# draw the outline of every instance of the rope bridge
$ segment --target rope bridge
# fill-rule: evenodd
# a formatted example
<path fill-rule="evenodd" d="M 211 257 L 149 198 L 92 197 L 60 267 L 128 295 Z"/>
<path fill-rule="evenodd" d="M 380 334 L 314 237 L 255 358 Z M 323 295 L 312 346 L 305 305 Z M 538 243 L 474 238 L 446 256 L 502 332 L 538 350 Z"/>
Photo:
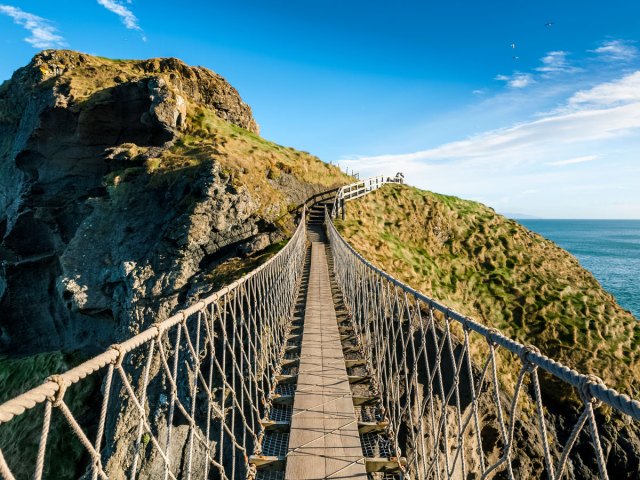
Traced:
<path fill-rule="evenodd" d="M 325 196 L 302 206 L 300 223 L 288 244 L 266 263 L 234 283 L 63 374 L 51 376 L 45 383 L 0 405 L 0 429 L 12 428 L 18 419 L 30 416 L 38 418 L 40 437 L 27 466 L 0 450 L 0 475 L 9 480 L 17 471 L 37 480 L 47 476 L 48 466 L 57 461 L 50 452 L 52 418 L 61 418 L 83 447 L 85 464 L 77 475 L 83 479 L 128 478 L 221 478 L 284 478 L 284 473 L 265 470 L 257 462 L 284 462 L 287 457 L 269 457 L 272 442 L 285 442 L 276 449 L 287 452 L 288 435 L 277 430 L 286 429 L 292 412 L 280 404 L 292 395 L 291 348 L 288 344 L 299 327 L 292 322 L 308 256 L 306 208 Z M 344 212 L 345 203 L 402 177 L 368 179 L 339 189 L 324 214 L 330 249 L 332 272 L 348 313 L 353 345 L 344 350 L 347 369 L 362 368 L 365 373 L 349 373 L 349 383 L 370 378 L 373 399 L 353 396 L 362 452 L 381 467 L 367 474 L 374 478 L 522 478 L 518 468 L 518 430 L 523 424 L 534 425 L 528 442 L 537 453 L 548 478 L 553 480 L 568 476 L 580 435 L 588 434 L 592 446 L 593 474 L 609 479 L 595 411 L 602 403 L 630 420 L 640 421 L 640 403 L 605 386 L 597 377 L 582 375 L 472 319 L 463 316 L 403 284 L 361 257 L 339 234 L 331 219 Z M 575 420 L 561 440 L 551 429 L 538 378 L 541 371 L 573 390 L 581 408 Z M 92 380 L 102 385 L 91 422 L 70 407 L 74 387 Z M 517 366 L 511 382 L 501 381 L 504 365 Z M 271 438 L 263 419 L 271 419 Z"/>

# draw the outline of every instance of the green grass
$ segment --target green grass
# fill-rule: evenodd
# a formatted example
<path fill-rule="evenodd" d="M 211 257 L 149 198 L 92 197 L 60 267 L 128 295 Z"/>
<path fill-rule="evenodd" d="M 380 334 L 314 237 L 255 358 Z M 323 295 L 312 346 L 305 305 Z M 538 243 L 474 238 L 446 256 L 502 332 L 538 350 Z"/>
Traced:
<path fill-rule="evenodd" d="M 41 384 L 50 375 L 65 371 L 81 362 L 83 358 L 75 354 L 64 355 L 60 352 L 49 352 L 16 359 L 0 358 L 0 403 L 5 401 Z M 36 456 L 42 429 L 44 408 L 42 404 L 15 418 L 8 424 L 0 425 L 0 447 L 16 478 L 27 478 L 33 475 Z M 85 454 L 83 448 L 59 411 L 54 408 L 47 446 L 47 456 L 45 460 L 45 478 L 60 479 L 75 479 L 84 472 L 75 470 Z M 95 403 L 95 399 L 99 397 L 99 377 L 94 375 L 67 389 L 65 396 L 65 403 L 84 427 L 92 425 L 92 420 L 87 421 L 92 409 L 99 408 Z"/>
<path fill-rule="evenodd" d="M 582 372 L 597 374 L 609 384 L 637 398 L 640 392 L 640 323 L 627 311 L 621 308 L 588 271 L 582 268 L 574 257 L 551 242 L 478 203 L 398 185 L 390 185 L 347 205 L 347 220 L 338 222 L 338 229 L 366 258 L 413 287 L 458 311 L 499 329 L 509 336 L 523 343 L 536 345 L 546 354 Z M 511 377 L 514 371 L 504 373 Z M 567 394 L 559 391 L 550 394 Z"/>

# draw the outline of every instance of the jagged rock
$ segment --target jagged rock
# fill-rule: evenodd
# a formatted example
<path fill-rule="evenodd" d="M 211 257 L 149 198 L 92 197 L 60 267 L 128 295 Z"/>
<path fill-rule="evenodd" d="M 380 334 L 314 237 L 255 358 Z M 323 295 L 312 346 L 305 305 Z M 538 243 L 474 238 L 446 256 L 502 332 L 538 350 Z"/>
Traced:
<path fill-rule="evenodd" d="M 283 236 L 281 223 L 273 223 L 283 209 L 326 187 L 307 183 L 288 173 L 270 184 L 264 173 L 225 165 L 225 154 L 216 154 L 216 146 L 208 156 L 188 159 L 188 169 L 150 174 L 152 164 L 173 153 L 173 147 L 201 111 L 207 111 L 254 134 L 259 130 L 249 107 L 222 77 L 204 68 L 188 66 L 177 59 L 155 59 L 144 61 L 114 61 L 70 51 L 47 50 L 35 56 L 29 65 L 18 70 L 0 89 L 0 259 L 5 263 L 0 275 L 0 306 L 4 313 L 0 322 L 0 352 L 30 353 L 47 350 L 106 347 L 120 336 L 174 310 L 182 300 L 194 275 L 203 267 L 235 253 L 248 254 Z M 273 193 L 267 206 L 259 199 L 267 186 Z M 241 184 L 236 175 L 252 175 L 253 183 Z M 206 138 L 207 131 L 189 130 Z M 216 141 L 223 146 L 228 140 L 218 136 Z"/>
<path fill-rule="evenodd" d="M 239 247 L 240 252 L 244 255 L 250 255 L 257 252 L 262 250 L 267 247 L 271 244 L 271 242 L 269 234 L 263 233 L 256 236 L 249 241 L 243 244 Z"/>

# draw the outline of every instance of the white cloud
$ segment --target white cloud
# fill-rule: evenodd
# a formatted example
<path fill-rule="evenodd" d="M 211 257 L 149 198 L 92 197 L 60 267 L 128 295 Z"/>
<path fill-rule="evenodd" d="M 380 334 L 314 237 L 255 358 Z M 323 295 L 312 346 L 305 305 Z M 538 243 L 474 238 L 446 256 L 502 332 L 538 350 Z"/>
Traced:
<path fill-rule="evenodd" d="M 638 49 L 625 40 L 610 40 L 603 42 L 598 48 L 590 51 L 599 55 L 606 60 L 615 61 L 628 61 L 634 59 L 638 54 Z"/>
<path fill-rule="evenodd" d="M 558 50 L 549 52 L 541 59 L 542 65 L 534 70 L 539 74 L 515 71 L 512 75 L 497 75 L 494 80 L 504 81 L 510 87 L 516 89 L 522 89 L 536 83 L 536 79 L 543 78 L 549 78 L 551 75 L 559 73 L 574 73 L 582 71 L 580 68 L 573 66 L 568 62 L 567 57 L 569 53 L 565 51 Z"/>
<path fill-rule="evenodd" d="M 559 216 L 592 218 L 624 216 L 640 218 L 640 210 L 620 210 L 611 202 L 625 200 L 640 203 L 640 191 L 634 188 L 640 175 L 637 159 L 640 154 L 640 89 L 635 87 L 640 80 L 640 71 L 569 96 L 563 107 L 537 118 L 500 129 L 492 130 L 458 141 L 451 142 L 423 151 L 352 158 L 341 163 L 365 176 L 401 170 L 414 185 L 482 201 L 495 207 L 547 217 Z M 585 187 L 593 184 L 606 194 L 607 202 Z M 572 165 L 577 168 L 558 168 Z"/>
<path fill-rule="evenodd" d="M 470 164 L 491 164 L 500 168 L 531 162 L 537 163 L 543 149 L 546 156 L 559 145 L 565 146 L 582 142 L 590 142 L 607 139 L 626 134 L 631 129 L 640 128 L 640 102 L 606 109 L 583 110 L 562 114 L 553 115 L 529 122 L 519 124 L 506 128 L 487 132 L 459 141 L 451 142 L 432 149 L 407 154 L 360 157 L 356 159 L 359 163 L 385 164 L 396 161 L 405 162 L 450 162 Z"/>
<path fill-rule="evenodd" d="M 586 155 L 584 156 L 576 157 L 568 159 L 550 162 L 547 163 L 547 165 L 559 167 L 557 166 L 563 166 L 583 163 L 588 162 L 595 160 L 600 157 L 596 155 Z"/>
<path fill-rule="evenodd" d="M 142 32 L 142 29 L 139 25 L 138 19 L 133 12 L 118 0 L 97 0 L 97 2 L 108 10 L 119 16 L 122 22 L 128 30 L 129 29 Z M 126 2 L 131 4 L 131 1 Z"/>
<path fill-rule="evenodd" d="M 568 63 L 567 58 L 568 52 L 564 51 L 551 51 L 541 58 L 542 66 L 536 68 L 536 70 L 545 74 L 562 72 L 569 73 L 580 71 L 577 67 L 572 66 Z"/>
<path fill-rule="evenodd" d="M 532 75 L 528 73 L 514 72 L 511 76 L 503 75 L 498 75 L 494 78 L 497 80 L 506 82 L 509 87 L 514 88 L 523 88 L 535 83 L 535 81 Z"/>
<path fill-rule="evenodd" d="M 52 26 L 48 20 L 30 13 L 24 11 L 16 7 L 8 5 L 0 4 L 0 13 L 11 17 L 16 24 L 22 26 L 32 34 L 24 40 L 36 48 L 53 48 L 65 46 L 64 38 L 57 33 L 56 29 Z"/>
<path fill-rule="evenodd" d="M 620 79 L 610 82 L 603 83 L 587 90 L 582 90 L 575 93 L 567 102 L 567 106 L 574 109 L 578 108 L 581 109 L 590 108 L 607 107 L 634 102 L 640 102 L 640 71 L 636 71 Z"/>

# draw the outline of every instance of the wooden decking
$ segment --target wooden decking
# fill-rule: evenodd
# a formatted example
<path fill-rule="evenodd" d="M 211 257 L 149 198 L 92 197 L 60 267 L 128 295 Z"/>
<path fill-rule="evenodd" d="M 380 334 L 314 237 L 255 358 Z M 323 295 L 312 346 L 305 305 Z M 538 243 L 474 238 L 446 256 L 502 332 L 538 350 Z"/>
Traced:
<path fill-rule="evenodd" d="M 330 285 L 329 274 L 324 243 L 314 242 L 312 246 L 310 275 L 307 296 L 297 387 L 294 401 L 285 478 L 291 480 L 358 478 L 363 479 L 367 478 L 356 418 L 343 354 Z"/>

